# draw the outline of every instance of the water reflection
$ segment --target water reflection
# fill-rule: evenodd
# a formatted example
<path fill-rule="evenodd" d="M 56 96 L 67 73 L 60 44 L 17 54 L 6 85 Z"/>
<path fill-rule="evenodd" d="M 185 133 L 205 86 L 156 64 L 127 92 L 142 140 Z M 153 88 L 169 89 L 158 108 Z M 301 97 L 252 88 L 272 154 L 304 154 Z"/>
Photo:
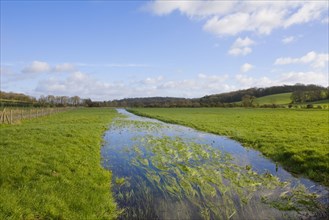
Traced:
<path fill-rule="evenodd" d="M 118 112 L 126 116 L 115 121 L 105 136 L 105 144 L 102 150 L 103 166 L 113 171 L 114 193 L 120 207 L 125 209 L 121 218 L 126 219 L 136 218 L 155 219 L 232 219 L 251 218 L 263 219 L 267 218 L 280 219 L 287 217 L 309 216 L 319 208 L 314 199 L 314 195 L 307 193 L 306 187 L 322 196 L 329 192 L 323 187 L 315 184 L 309 180 L 295 178 L 279 166 L 263 157 L 256 151 L 242 147 L 239 143 L 221 136 L 200 132 L 181 126 L 168 124 L 134 115 L 120 108 Z M 299 204 L 298 200 L 303 200 L 305 204 Z M 279 211 L 286 208 L 291 211 Z M 302 186 L 296 187 L 301 182 Z"/>

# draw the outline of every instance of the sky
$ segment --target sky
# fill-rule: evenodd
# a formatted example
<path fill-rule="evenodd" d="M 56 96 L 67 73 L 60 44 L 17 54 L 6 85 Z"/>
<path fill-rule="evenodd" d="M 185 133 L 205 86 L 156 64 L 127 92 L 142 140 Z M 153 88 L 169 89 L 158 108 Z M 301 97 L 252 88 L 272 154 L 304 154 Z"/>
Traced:
<path fill-rule="evenodd" d="M 1 0 L 1 91 L 22 93 L 36 97 L 43 95 L 74 96 L 100 101 L 127 98 L 160 96 L 194 98 L 253 87 L 267 87 L 277 85 L 292 85 L 298 83 L 328 86 L 328 72 L 329 4 L 327 0 L 311 1 L 233 1 L 98 1 L 94 0 L 74 1 L 29 1 Z"/>

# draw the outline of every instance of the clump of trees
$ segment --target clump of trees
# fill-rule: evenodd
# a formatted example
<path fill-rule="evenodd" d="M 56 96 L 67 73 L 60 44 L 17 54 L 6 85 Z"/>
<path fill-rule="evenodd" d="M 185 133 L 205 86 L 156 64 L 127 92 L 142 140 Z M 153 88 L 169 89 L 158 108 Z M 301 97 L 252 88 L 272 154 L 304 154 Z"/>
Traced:
<path fill-rule="evenodd" d="M 300 90 L 294 91 L 291 96 L 292 103 L 301 103 L 317 101 L 327 99 L 329 98 L 329 90 L 327 89 L 318 89 L 314 90 L 304 91 Z"/>
<path fill-rule="evenodd" d="M 256 98 L 255 96 L 245 95 L 242 97 L 242 105 L 245 107 L 250 107 L 254 106 L 253 103 L 253 102 Z"/>

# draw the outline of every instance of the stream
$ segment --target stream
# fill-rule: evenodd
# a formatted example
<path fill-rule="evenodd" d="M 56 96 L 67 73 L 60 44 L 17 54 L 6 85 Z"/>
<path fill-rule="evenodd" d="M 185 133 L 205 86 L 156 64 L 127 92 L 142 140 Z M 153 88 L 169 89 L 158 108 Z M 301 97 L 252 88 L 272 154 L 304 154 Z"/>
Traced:
<path fill-rule="evenodd" d="M 329 203 L 329 192 L 328 188 L 305 178 L 294 176 L 272 161 L 263 157 L 260 152 L 244 147 L 239 143 L 228 138 L 195 130 L 191 128 L 166 123 L 153 119 L 137 116 L 122 109 L 117 109 L 121 116 L 114 120 L 104 137 L 104 144 L 101 151 L 103 167 L 112 171 L 113 177 L 112 189 L 119 208 L 123 210 L 120 219 L 282 219 L 301 218 L 326 219 L 328 213 L 325 208 Z"/>

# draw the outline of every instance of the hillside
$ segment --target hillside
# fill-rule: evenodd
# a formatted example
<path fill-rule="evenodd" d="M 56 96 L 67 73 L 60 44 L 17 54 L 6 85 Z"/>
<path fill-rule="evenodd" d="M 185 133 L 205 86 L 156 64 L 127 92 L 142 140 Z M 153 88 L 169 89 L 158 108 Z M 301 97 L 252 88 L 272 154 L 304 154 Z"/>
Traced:
<path fill-rule="evenodd" d="M 291 98 L 290 98 L 292 93 L 282 93 L 280 94 L 270 95 L 257 98 L 256 98 L 254 102 L 255 104 L 264 105 L 270 104 L 283 105 L 291 103 Z"/>

